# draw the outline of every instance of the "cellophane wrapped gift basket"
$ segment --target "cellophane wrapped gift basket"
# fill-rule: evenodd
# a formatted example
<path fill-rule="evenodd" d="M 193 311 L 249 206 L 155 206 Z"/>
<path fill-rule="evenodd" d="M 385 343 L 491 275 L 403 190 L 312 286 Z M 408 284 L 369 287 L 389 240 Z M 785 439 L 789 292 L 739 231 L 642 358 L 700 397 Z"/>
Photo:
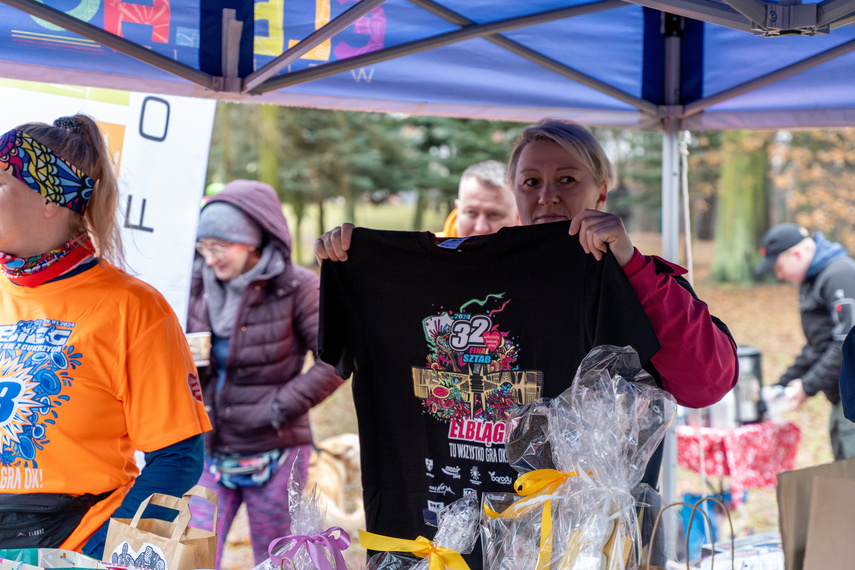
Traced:
<path fill-rule="evenodd" d="M 306 570 L 350 570 L 342 554 L 349 546 L 351 541 L 349 535 L 339 527 L 324 528 L 325 514 L 320 508 L 318 494 L 315 488 L 305 490 L 299 473 L 293 469 L 288 481 L 289 507 L 291 518 L 291 534 L 272 541 L 268 549 L 269 558 L 257 566 L 253 570 L 276 570 L 283 569 Z"/>
<path fill-rule="evenodd" d="M 368 549 L 384 551 L 371 557 L 367 566 L 368 570 L 441 570 L 447 568 L 453 570 L 468 570 L 468 566 L 460 555 L 471 553 L 479 536 L 480 509 L 476 493 L 471 493 L 445 506 L 438 514 L 436 535 L 432 541 L 422 537 L 412 540 L 388 537 L 360 531 L 360 543 Z"/>
<path fill-rule="evenodd" d="M 570 388 L 556 398 L 524 406 L 512 420 L 507 450 L 509 461 L 521 474 L 515 483 L 516 494 L 485 493 L 482 502 L 482 543 L 486 570 L 619 570 L 636 568 L 639 564 L 640 536 L 637 520 L 639 505 L 637 497 L 655 492 L 641 482 L 647 464 L 676 415 L 676 403 L 671 395 L 656 386 L 652 379 L 641 367 L 636 352 L 629 347 L 601 346 L 593 349 L 583 361 Z"/>

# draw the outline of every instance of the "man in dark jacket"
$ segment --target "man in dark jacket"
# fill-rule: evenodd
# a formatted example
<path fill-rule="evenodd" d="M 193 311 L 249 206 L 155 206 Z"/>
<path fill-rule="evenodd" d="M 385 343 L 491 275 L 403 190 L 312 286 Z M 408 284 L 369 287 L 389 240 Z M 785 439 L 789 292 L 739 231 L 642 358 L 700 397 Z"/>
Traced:
<path fill-rule="evenodd" d="M 834 460 L 855 457 L 855 425 L 844 417 L 838 383 L 842 359 L 842 343 L 855 322 L 855 300 L 855 263 L 840 244 L 827 241 L 820 231 L 811 238 L 807 230 L 797 224 L 785 223 L 771 228 L 763 238 L 763 253 L 765 258 L 756 270 L 762 275 L 774 269 L 777 278 L 799 285 L 801 322 L 807 342 L 795 361 L 780 378 L 779 383 L 784 386 L 792 409 L 799 409 L 806 399 L 822 391 L 832 404 L 829 427 Z"/>
<path fill-rule="evenodd" d="M 217 492 L 219 505 L 217 566 L 225 537 L 241 503 L 246 503 L 256 563 L 264 562 L 271 540 L 290 534 L 287 482 L 294 465 L 305 480 L 312 437 L 307 412 L 331 394 L 342 382 L 330 365 L 317 361 L 303 372 L 307 351 L 317 351 L 319 277 L 311 270 L 294 265 L 291 260 L 291 238 L 278 196 L 270 185 L 251 180 L 234 180 L 212 198 L 201 211 L 188 317 L 188 332 L 211 332 L 211 364 L 200 371 L 206 408 L 213 426 L 206 439 L 206 468 L 199 483 Z M 194 527 L 211 528 L 214 512 L 200 503 L 198 509 L 194 503 Z"/>

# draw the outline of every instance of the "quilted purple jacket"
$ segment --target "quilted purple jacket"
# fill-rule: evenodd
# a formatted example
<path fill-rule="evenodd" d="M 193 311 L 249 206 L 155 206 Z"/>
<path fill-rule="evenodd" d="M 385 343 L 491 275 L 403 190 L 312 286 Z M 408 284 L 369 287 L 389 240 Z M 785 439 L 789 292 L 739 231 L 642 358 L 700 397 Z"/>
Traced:
<path fill-rule="evenodd" d="M 304 372 L 307 351 L 317 354 L 319 286 L 319 277 L 311 270 L 292 264 L 290 258 L 291 239 L 278 197 L 269 185 L 257 181 L 237 180 L 230 183 L 210 200 L 226 202 L 243 210 L 261 225 L 270 241 L 264 247 L 278 247 L 284 254 L 286 267 L 282 273 L 272 277 L 264 275 L 249 285 L 242 296 L 230 339 L 227 363 L 215 363 L 200 370 L 204 400 L 214 429 L 205 436 L 209 452 L 251 454 L 313 442 L 307 411 L 331 394 L 342 382 L 331 366 L 317 360 Z M 207 300 L 202 279 L 203 260 L 197 257 L 193 273 L 187 324 L 188 332 L 211 331 Z M 217 380 L 216 367 L 225 365 L 227 378 L 218 395 L 214 392 Z"/>

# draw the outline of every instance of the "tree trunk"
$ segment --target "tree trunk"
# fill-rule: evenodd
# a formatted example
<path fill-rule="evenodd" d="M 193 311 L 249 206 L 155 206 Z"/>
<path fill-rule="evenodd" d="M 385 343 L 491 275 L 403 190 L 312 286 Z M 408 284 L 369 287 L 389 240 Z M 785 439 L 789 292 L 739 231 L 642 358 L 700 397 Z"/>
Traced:
<path fill-rule="evenodd" d="M 261 112 L 262 120 L 259 126 L 260 143 L 258 147 L 258 179 L 269 184 L 278 192 L 280 187 L 279 162 L 281 154 L 279 142 L 278 123 L 279 106 L 270 105 L 261 105 Z M 297 227 L 291 232 L 292 242 L 292 257 L 297 264 L 302 264 L 300 226 L 303 208 L 296 204 L 292 204 L 297 218 Z"/>
<path fill-rule="evenodd" d="M 295 220 L 295 227 L 291 228 L 292 242 L 292 254 L 297 264 L 304 265 L 306 260 L 302 256 L 302 224 L 305 218 L 305 214 L 306 206 L 301 195 L 298 199 L 294 200 L 291 204 L 292 209 Z M 309 263 L 314 263 L 315 259 L 313 255 L 309 255 Z"/>
<path fill-rule="evenodd" d="M 356 226 L 356 217 L 355 213 L 356 205 L 356 201 L 353 192 L 352 186 L 348 175 L 345 175 L 341 183 L 341 192 L 345 199 L 345 204 L 344 221 L 352 223 Z"/>
<path fill-rule="evenodd" d="M 745 131 L 731 131 L 724 134 L 722 140 L 722 162 L 715 239 L 715 253 L 710 274 L 715 281 L 749 284 L 754 281 L 755 274 L 754 269 L 759 259 L 758 248 L 759 234 L 764 226 L 764 219 L 766 207 L 766 189 L 768 154 L 767 149 L 767 135 Z"/>
<path fill-rule="evenodd" d="M 318 231 L 317 235 L 320 236 L 325 233 L 325 211 L 324 204 L 325 200 L 322 194 L 318 192 Z"/>
<path fill-rule="evenodd" d="M 233 147 L 232 143 L 234 134 L 231 115 L 226 107 L 223 107 L 222 134 L 221 132 L 223 149 L 222 154 L 222 180 L 227 182 L 234 178 L 233 171 L 234 158 L 233 153 Z"/>
<path fill-rule="evenodd" d="M 302 226 L 303 218 L 302 213 L 298 214 L 295 210 L 295 226 L 292 230 L 292 257 L 298 265 L 308 265 L 302 257 L 302 241 L 301 237 L 302 233 Z M 309 262 L 308 264 L 314 265 L 316 261 L 313 255 L 310 255 Z"/>
<path fill-rule="evenodd" d="M 413 230 L 418 231 L 423 230 L 424 211 L 427 201 L 424 191 L 417 191 L 417 200 L 415 205 L 415 209 L 413 221 Z"/>
<path fill-rule="evenodd" d="M 278 107 L 271 105 L 261 105 L 262 122 L 259 126 L 260 143 L 258 147 L 258 179 L 271 185 L 274 189 L 278 188 L 280 183 L 278 170 L 279 158 L 278 137 L 276 132 L 278 119 L 277 115 Z"/>

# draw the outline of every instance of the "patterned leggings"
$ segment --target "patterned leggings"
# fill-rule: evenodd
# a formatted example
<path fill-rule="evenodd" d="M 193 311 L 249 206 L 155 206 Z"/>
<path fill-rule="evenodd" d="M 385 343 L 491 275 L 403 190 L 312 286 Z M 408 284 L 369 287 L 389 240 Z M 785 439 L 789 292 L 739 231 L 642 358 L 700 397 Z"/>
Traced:
<path fill-rule="evenodd" d="M 307 475 L 310 450 L 310 445 L 292 447 L 286 450 L 287 456 L 273 476 L 265 483 L 259 486 L 230 489 L 216 482 L 207 460 L 199 484 L 217 493 L 219 512 L 217 533 L 218 537 L 216 567 L 219 569 L 225 539 L 241 504 L 246 503 L 253 551 L 256 565 L 261 563 L 269 557 L 267 550 L 270 543 L 275 539 L 290 534 L 290 517 L 287 485 L 292 468 L 296 464 L 304 482 Z M 191 502 L 192 517 L 191 526 L 211 530 L 214 516 L 213 505 L 197 497 L 192 497 Z"/>

